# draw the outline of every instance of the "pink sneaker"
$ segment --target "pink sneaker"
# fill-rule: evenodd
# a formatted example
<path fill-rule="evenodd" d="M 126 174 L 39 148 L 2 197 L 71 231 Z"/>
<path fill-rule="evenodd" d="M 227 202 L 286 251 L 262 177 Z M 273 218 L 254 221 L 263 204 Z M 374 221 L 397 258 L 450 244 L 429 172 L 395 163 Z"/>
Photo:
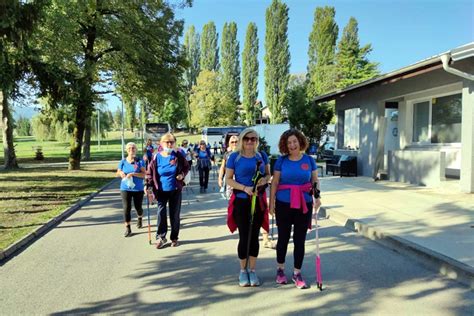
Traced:
<path fill-rule="evenodd" d="M 277 284 L 287 284 L 288 282 L 288 281 L 283 269 L 277 268 L 276 281 Z"/>
<path fill-rule="evenodd" d="M 301 273 L 296 273 L 298 274 L 293 274 L 292 280 L 295 284 L 296 287 L 300 289 L 307 289 L 308 287 L 304 280 L 303 279 L 301 275 Z"/>

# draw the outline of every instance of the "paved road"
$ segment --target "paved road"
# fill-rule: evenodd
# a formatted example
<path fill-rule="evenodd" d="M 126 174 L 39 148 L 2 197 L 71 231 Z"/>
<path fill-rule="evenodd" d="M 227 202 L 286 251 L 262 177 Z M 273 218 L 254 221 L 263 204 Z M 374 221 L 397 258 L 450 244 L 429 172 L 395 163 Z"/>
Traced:
<path fill-rule="evenodd" d="M 129 239 L 122 238 L 121 204 L 118 190 L 114 186 L 100 194 L 80 210 L 17 256 L 0 267 L 0 315 L 74 313 L 152 313 L 198 315 L 232 314 L 241 315 L 270 313 L 280 315 L 300 314 L 429 315 L 473 315 L 474 293 L 466 287 L 441 277 L 417 263 L 341 227 L 327 220 L 320 221 L 323 276 L 326 289 L 321 293 L 314 285 L 314 233 L 310 234 L 307 243 L 307 254 L 303 268 L 304 276 L 312 282 L 313 288 L 301 291 L 290 285 L 278 286 L 274 283 L 275 263 L 275 250 L 262 248 L 258 268 L 263 284 L 258 288 L 238 288 L 237 283 L 238 267 L 236 257 L 237 236 L 230 234 L 225 225 L 225 201 L 220 199 L 218 193 L 199 194 L 185 193 L 182 215 L 181 247 L 157 250 L 148 245 L 146 229 L 134 230 L 135 235 Z M 287 264 L 291 267 L 292 259 L 289 254 Z"/>

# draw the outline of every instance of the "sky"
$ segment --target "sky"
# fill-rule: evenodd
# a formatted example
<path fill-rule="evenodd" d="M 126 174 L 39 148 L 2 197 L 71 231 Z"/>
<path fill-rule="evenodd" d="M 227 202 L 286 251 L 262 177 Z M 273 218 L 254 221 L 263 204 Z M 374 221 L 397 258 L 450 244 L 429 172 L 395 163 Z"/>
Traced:
<path fill-rule="evenodd" d="M 396 70 L 459 46 L 474 41 L 474 0 L 337 0 L 327 1 L 305 0 L 286 0 L 289 10 L 288 32 L 291 60 L 290 73 L 306 73 L 308 58 L 309 35 L 312 29 L 315 7 L 334 6 L 336 13 L 336 22 L 339 27 L 339 39 L 351 16 L 357 19 L 359 28 L 359 38 L 361 46 L 371 43 L 373 50 L 368 57 L 372 61 L 378 62 L 382 74 Z M 177 12 L 177 16 L 185 20 L 185 31 L 191 24 L 201 33 L 203 25 L 211 21 L 215 22 L 220 43 L 222 30 L 225 22 L 236 22 L 238 29 L 238 37 L 241 53 L 244 47 L 246 30 L 249 22 L 255 22 L 258 28 L 259 46 L 259 99 L 264 101 L 264 62 L 265 14 L 267 7 L 271 4 L 271 0 L 195 0 L 193 6 Z"/>
<path fill-rule="evenodd" d="M 333 6 L 336 11 L 336 22 L 339 27 L 339 39 L 350 17 L 356 18 L 358 22 L 360 46 L 371 43 L 373 49 L 369 57 L 370 61 L 378 62 L 382 74 L 396 70 L 451 49 L 474 41 L 474 0 L 336 0 L 328 1 L 306 0 L 286 0 L 289 10 L 289 20 L 288 31 L 291 59 L 290 73 L 295 74 L 305 73 L 308 60 L 307 53 L 309 43 L 308 39 L 311 31 L 316 7 Z M 219 34 L 219 46 L 224 22 L 236 22 L 238 29 L 238 38 L 241 52 L 244 47 L 246 28 L 250 22 L 255 22 L 258 28 L 259 46 L 259 92 L 258 99 L 264 102 L 264 60 L 265 12 L 272 0 L 194 0 L 193 7 L 176 10 L 176 17 L 185 21 L 183 36 L 189 26 L 194 25 L 197 31 L 201 33 L 203 25 L 213 20 Z M 110 110 L 115 111 L 120 103 L 118 99 L 110 96 L 108 103 Z"/>

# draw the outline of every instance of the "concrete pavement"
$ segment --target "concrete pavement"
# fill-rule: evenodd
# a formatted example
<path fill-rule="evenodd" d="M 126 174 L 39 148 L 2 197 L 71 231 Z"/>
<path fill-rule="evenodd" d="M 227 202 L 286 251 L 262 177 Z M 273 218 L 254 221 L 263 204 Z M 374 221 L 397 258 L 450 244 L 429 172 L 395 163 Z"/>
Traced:
<path fill-rule="evenodd" d="M 383 243 L 399 251 L 416 257 L 445 275 L 462 282 L 474 289 L 474 194 L 468 194 L 459 192 L 456 187 L 456 181 L 447 182 L 443 188 L 433 189 L 386 181 L 375 182 L 371 179 L 366 177 L 323 177 L 321 182 L 322 192 L 323 214 L 327 215 L 330 219 L 353 230 L 360 232 L 365 236 Z"/>
<path fill-rule="evenodd" d="M 274 283 L 275 271 L 275 250 L 261 248 L 258 265 L 262 286 L 258 288 L 241 288 L 237 286 L 238 264 L 236 255 L 237 235 L 230 234 L 226 226 L 226 203 L 216 191 L 216 183 L 212 180 L 208 194 L 198 194 L 196 183 L 183 194 L 182 227 L 180 235 L 181 246 L 157 250 L 148 244 L 146 229 L 132 229 L 134 236 L 124 239 L 120 199 L 117 181 L 105 189 L 62 223 L 0 267 L 0 313 L 5 315 L 28 314 L 97 313 L 163 314 L 236 315 L 261 314 L 291 315 L 334 314 L 342 315 L 355 314 L 390 315 L 394 314 L 465 315 L 473 314 L 474 293 L 466 287 L 438 275 L 411 260 L 324 219 L 320 221 L 320 230 L 324 291 L 320 293 L 314 285 L 314 232 L 308 234 L 303 272 L 312 289 L 299 290 L 290 285 L 278 286 Z M 329 183 L 339 179 L 323 178 L 323 200 L 327 207 L 341 205 L 332 203 Z M 290 275 L 292 263 L 292 245 L 290 244 L 287 259 L 287 275 Z M 152 221 L 157 219 L 152 208 Z"/>

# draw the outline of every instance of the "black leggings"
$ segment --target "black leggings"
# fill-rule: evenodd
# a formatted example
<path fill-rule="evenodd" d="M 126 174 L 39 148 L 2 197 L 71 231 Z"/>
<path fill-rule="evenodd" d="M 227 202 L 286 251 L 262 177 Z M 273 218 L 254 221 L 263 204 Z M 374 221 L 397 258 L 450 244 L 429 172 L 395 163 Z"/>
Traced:
<path fill-rule="evenodd" d="M 206 189 L 208 188 L 209 174 L 210 169 L 208 168 L 198 168 L 199 172 L 199 175 L 200 187 L 202 187 Z"/>
<path fill-rule="evenodd" d="M 135 209 L 139 217 L 143 214 L 142 204 L 144 193 L 143 191 L 121 191 L 122 202 L 123 204 L 124 219 L 127 223 L 131 221 L 131 204 L 132 198 L 133 198 Z"/>
<path fill-rule="evenodd" d="M 233 217 L 238 227 L 239 234 L 238 253 L 238 257 L 242 260 L 247 258 L 247 247 L 250 223 L 251 199 L 249 198 L 235 198 L 234 203 Z M 252 226 L 249 255 L 253 257 L 258 257 L 259 249 L 259 231 L 263 221 L 263 213 L 257 198 L 256 205 L 256 209 Z"/>
<path fill-rule="evenodd" d="M 290 208 L 290 203 L 287 203 L 276 200 L 275 212 L 278 231 L 277 254 L 277 263 L 284 264 L 291 233 L 292 226 L 294 226 L 293 236 L 294 250 L 294 268 L 301 269 L 305 252 L 305 241 L 308 227 L 311 222 L 312 210 L 312 203 L 307 203 L 308 212 L 305 214 L 300 210 Z"/>

